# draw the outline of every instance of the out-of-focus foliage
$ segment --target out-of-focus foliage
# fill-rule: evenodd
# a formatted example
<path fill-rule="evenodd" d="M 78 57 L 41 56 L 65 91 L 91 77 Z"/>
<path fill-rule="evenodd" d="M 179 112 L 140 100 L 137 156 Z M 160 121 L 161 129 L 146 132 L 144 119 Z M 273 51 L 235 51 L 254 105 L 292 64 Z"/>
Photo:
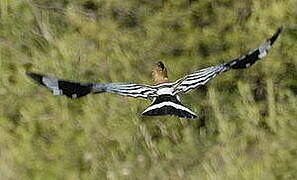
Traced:
<path fill-rule="evenodd" d="M 297 0 L 199 0 L 73 0 L 0 0 L 0 175 L 0 179 L 252 179 L 297 179 L 297 38 Z M 222 74 L 206 86 L 183 96 L 183 102 L 199 114 L 200 118 L 193 120 L 181 119 L 174 117 L 143 117 L 139 115 L 149 102 L 106 94 L 94 95 L 77 100 L 71 100 L 64 97 L 55 97 L 45 89 L 37 85 L 25 76 L 25 71 L 32 71 L 76 81 L 113 82 L 126 81 L 142 83 L 151 83 L 150 69 L 156 61 L 163 60 L 169 69 L 169 76 L 173 80 L 191 71 L 230 60 L 256 47 L 273 34 L 279 25 L 284 25 L 285 29 L 266 58 L 245 70 L 235 70 Z"/>

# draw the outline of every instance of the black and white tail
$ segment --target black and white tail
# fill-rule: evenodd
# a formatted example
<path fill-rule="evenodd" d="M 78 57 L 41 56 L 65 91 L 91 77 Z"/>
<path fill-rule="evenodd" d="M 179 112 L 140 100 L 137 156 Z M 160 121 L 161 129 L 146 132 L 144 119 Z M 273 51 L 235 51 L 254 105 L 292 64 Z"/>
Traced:
<path fill-rule="evenodd" d="M 146 110 L 142 112 L 142 115 L 149 116 L 155 116 L 170 115 L 174 115 L 183 118 L 196 118 L 197 116 L 196 114 L 182 104 L 181 103 L 177 98 L 176 96 L 168 95 L 161 95 L 157 97 L 153 102 Z"/>

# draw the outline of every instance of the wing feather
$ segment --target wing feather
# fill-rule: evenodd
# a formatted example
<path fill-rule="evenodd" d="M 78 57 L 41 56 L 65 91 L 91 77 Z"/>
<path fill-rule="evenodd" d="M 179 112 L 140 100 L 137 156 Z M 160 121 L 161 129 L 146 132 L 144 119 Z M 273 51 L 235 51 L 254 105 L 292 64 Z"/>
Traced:
<path fill-rule="evenodd" d="M 94 84 L 93 88 L 93 92 L 95 93 L 108 92 L 118 94 L 124 96 L 133 97 L 150 98 L 158 95 L 156 93 L 157 89 L 151 86 L 145 85 L 136 84 L 128 83 L 107 83 L 105 84 Z"/>
<path fill-rule="evenodd" d="M 206 68 L 199 70 L 180 79 L 174 82 L 174 85 L 175 89 L 174 94 L 181 92 L 186 92 L 190 90 L 198 87 L 202 85 L 204 85 L 219 74 L 223 72 L 227 71 L 231 69 L 242 69 L 247 68 L 254 64 L 257 60 L 261 59 L 267 55 L 269 49 L 270 49 L 277 38 L 282 31 L 282 27 L 280 27 L 274 34 L 271 38 L 267 39 L 264 43 L 257 48 L 250 51 L 246 54 L 241 56 L 226 63 L 224 63 L 214 66 Z"/>
<path fill-rule="evenodd" d="M 40 74 L 30 72 L 26 74 L 40 84 L 46 87 L 53 92 L 54 95 L 65 95 L 70 98 L 77 98 L 82 97 L 91 93 L 100 93 L 107 92 L 116 94 L 129 97 L 142 98 L 150 98 L 158 95 L 156 93 L 157 89 L 150 86 L 132 83 L 84 83 L 74 82 L 62 80 L 52 77 L 45 76 Z"/>

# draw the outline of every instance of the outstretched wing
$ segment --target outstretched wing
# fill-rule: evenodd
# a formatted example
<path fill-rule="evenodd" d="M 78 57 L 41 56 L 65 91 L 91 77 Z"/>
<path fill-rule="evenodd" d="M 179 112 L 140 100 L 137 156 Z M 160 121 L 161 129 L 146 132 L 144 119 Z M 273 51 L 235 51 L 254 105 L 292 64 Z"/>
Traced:
<path fill-rule="evenodd" d="M 26 74 L 40 84 L 46 87 L 52 91 L 54 95 L 65 95 L 70 98 L 79 98 L 91 93 L 100 93 L 107 92 L 116 94 L 129 97 L 133 97 L 138 98 L 138 97 L 145 98 L 149 98 L 157 96 L 156 91 L 158 90 L 150 86 L 130 83 L 84 83 L 72 82 L 58 79 L 53 77 L 49 77 L 34 73 L 30 72 Z"/>
<path fill-rule="evenodd" d="M 187 91 L 198 87 L 202 85 L 204 85 L 210 80 L 215 77 L 219 74 L 228 70 L 233 69 L 242 69 L 250 67 L 252 65 L 258 60 L 266 56 L 268 51 L 271 47 L 282 31 L 282 27 L 280 27 L 272 37 L 268 39 L 259 47 L 251 51 L 246 54 L 228 62 L 214 66 L 203 69 L 202 69 L 191 74 L 185 76 L 185 77 L 178 80 L 174 83 L 175 90 L 174 92 L 175 94 L 181 92 L 187 92 Z"/>

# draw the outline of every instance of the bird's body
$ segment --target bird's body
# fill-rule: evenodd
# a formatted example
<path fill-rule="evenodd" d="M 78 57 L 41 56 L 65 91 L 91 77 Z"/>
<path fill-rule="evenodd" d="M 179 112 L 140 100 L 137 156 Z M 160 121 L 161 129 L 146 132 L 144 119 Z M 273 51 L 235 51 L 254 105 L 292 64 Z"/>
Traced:
<path fill-rule="evenodd" d="M 233 69 L 242 69 L 247 68 L 254 64 L 258 60 L 266 56 L 268 51 L 278 37 L 282 30 L 280 27 L 274 35 L 263 43 L 260 47 L 253 50 L 242 56 L 228 62 L 202 69 L 181 78 L 173 82 L 169 82 L 166 66 L 161 61 L 156 63 L 152 70 L 152 74 L 155 85 L 146 85 L 131 83 L 82 83 L 66 81 L 51 77 L 49 77 L 34 73 L 26 73 L 32 78 L 52 91 L 54 95 L 65 95 L 71 98 L 78 98 L 86 95 L 90 93 L 100 93 L 107 92 L 129 97 L 133 97 L 137 98 L 139 97 L 152 100 L 152 104 L 143 111 L 142 115 L 150 116 L 169 115 L 173 115 L 185 118 L 195 118 L 198 116 L 192 111 L 183 105 L 180 101 L 179 95 L 193 89 L 206 84 L 207 82 L 223 72 Z"/>

